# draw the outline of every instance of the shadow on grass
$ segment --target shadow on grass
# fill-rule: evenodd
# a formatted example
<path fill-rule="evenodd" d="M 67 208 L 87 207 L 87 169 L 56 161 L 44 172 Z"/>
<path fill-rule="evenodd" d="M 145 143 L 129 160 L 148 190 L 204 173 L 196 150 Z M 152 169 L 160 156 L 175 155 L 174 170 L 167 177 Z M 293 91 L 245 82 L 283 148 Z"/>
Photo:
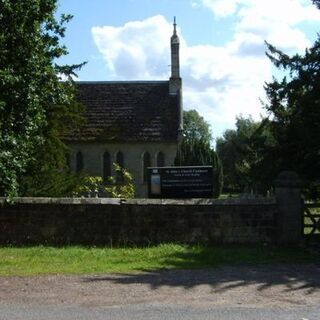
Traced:
<path fill-rule="evenodd" d="M 274 286 L 284 286 L 289 295 L 290 291 L 304 290 L 308 295 L 320 290 L 320 255 L 307 253 L 301 249 L 293 248 L 263 248 L 253 247 L 237 247 L 205 248 L 198 247 L 198 250 L 191 252 L 177 252 L 166 257 L 163 261 L 164 265 L 170 266 L 171 270 L 136 270 L 144 273 L 132 274 L 118 274 L 107 276 L 90 276 L 83 278 L 84 282 L 100 282 L 123 284 L 136 284 L 134 283 L 146 284 L 155 290 L 163 286 L 176 287 L 191 288 L 202 285 L 207 285 L 211 286 L 214 292 L 224 292 L 236 288 L 251 285 L 257 285 L 258 290 L 262 291 Z"/>

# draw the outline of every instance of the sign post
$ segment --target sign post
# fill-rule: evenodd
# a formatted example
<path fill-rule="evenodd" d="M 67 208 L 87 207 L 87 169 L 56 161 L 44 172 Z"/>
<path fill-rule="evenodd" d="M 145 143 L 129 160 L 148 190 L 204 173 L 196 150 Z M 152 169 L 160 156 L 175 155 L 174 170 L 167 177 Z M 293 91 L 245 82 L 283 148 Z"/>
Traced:
<path fill-rule="evenodd" d="M 148 168 L 148 190 L 149 198 L 213 198 L 213 166 L 185 166 L 183 167 L 154 167 Z"/>

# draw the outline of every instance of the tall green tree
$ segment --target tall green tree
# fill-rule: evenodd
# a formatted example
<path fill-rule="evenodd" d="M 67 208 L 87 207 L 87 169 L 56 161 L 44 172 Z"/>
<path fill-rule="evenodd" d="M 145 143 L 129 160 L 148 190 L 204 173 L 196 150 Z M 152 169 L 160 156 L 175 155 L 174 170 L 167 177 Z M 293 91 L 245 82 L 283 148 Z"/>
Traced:
<path fill-rule="evenodd" d="M 271 130 L 276 142 L 275 146 L 270 150 L 274 155 L 274 159 L 276 159 L 275 166 L 278 170 L 293 170 L 297 172 L 305 182 L 313 196 L 315 197 L 320 195 L 320 93 L 319 89 L 320 77 L 320 39 L 319 36 L 311 48 L 307 49 L 304 54 L 296 54 L 292 56 L 287 55 L 270 44 L 267 44 L 268 48 L 267 54 L 276 67 L 284 71 L 287 75 L 280 80 L 274 78 L 272 82 L 266 84 L 265 88 L 268 98 L 268 102 L 265 107 L 269 113 L 270 125 Z M 320 1 L 313 1 L 317 5 L 320 9 Z"/>
<path fill-rule="evenodd" d="M 274 141 L 269 129 L 269 124 L 267 120 L 259 121 L 254 121 L 250 116 L 249 118 L 237 117 L 235 129 L 229 129 L 224 132 L 223 136 L 217 139 L 216 148 L 224 170 L 224 185 L 226 190 L 233 191 L 242 192 L 246 189 L 254 189 L 260 192 L 264 192 L 270 188 L 272 184 L 272 179 L 270 175 L 270 170 L 272 170 L 273 162 L 265 148 L 274 144 Z"/>
<path fill-rule="evenodd" d="M 202 140 L 209 144 L 210 144 L 213 139 L 212 134 L 209 123 L 207 123 L 201 115 L 195 110 L 191 110 L 187 111 L 184 111 L 183 116 L 184 129 L 183 136 L 184 134 L 184 139 L 189 141 L 194 140 Z"/>
<path fill-rule="evenodd" d="M 175 161 L 175 165 L 182 166 L 189 166 L 212 165 L 214 170 L 213 184 L 214 188 L 214 197 L 218 197 L 222 191 L 223 181 L 222 167 L 218 157 L 211 145 L 212 137 L 210 126 L 198 113 L 195 109 L 188 111 L 184 111 L 183 115 L 184 125 L 184 129 L 182 142 L 180 143 Z"/>
<path fill-rule="evenodd" d="M 65 33 L 65 24 L 71 19 L 71 15 L 62 15 L 58 22 L 53 15 L 57 7 L 57 0 L 34 0 L 14 1 L 0 0 L 0 143 L 0 195 L 9 196 L 15 196 L 21 194 L 23 181 L 26 177 L 38 173 L 32 178 L 34 184 L 45 180 L 44 172 L 49 176 L 52 168 L 63 168 L 65 165 L 64 161 L 65 147 L 59 138 L 60 132 L 67 129 L 72 123 L 81 108 L 74 101 L 74 88 L 71 76 L 83 64 L 75 65 L 58 65 L 57 62 L 59 58 L 67 53 L 67 49 L 58 43 Z M 61 82 L 62 77 L 67 81 Z M 27 182 L 23 188 L 27 188 Z"/>

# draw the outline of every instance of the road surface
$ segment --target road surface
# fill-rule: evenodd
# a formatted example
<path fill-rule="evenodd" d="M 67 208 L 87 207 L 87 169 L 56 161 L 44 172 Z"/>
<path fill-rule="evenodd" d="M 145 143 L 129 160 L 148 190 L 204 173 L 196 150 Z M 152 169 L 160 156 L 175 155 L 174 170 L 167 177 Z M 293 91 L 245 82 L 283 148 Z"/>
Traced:
<path fill-rule="evenodd" d="M 0 320 L 39 320 L 104 319 L 116 320 L 137 319 L 184 319 L 259 320 L 278 319 L 303 320 L 320 320 L 320 265 L 314 264 L 307 265 L 269 265 L 257 267 L 248 266 L 230 267 L 202 270 L 176 270 L 131 274 L 116 274 L 69 276 L 7 277 L 0 277 Z"/>

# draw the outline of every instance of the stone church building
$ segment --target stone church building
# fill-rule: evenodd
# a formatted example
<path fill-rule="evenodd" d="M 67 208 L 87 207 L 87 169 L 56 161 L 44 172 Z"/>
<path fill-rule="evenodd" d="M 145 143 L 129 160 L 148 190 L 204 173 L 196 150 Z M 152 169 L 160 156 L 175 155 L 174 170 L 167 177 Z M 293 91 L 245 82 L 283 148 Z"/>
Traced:
<path fill-rule="evenodd" d="M 83 171 L 93 176 L 101 176 L 106 182 L 110 175 L 114 175 L 113 168 L 113 163 L 117 163 L 128 170 L 133 175 L 137 197 L 147 197 L 147 189 L 146 168 L 152 166 L 173 166 L 178 144 L 182 134 L 182 83 L 180 75 L 179 58 L 179 38 L 176 31 L 176 25 L 174 21 L 174 30 L 171 39 L 171 78 L 167 81 L 129 81 L 107 82 L 77 82 L 78 94 L 78 101 L 84 104 L 86 108 L 85 114 L 86 122 L 81 128 L 64 139 L 70 149 L 70 165 L 72 170 L 78 172 Z"/>

